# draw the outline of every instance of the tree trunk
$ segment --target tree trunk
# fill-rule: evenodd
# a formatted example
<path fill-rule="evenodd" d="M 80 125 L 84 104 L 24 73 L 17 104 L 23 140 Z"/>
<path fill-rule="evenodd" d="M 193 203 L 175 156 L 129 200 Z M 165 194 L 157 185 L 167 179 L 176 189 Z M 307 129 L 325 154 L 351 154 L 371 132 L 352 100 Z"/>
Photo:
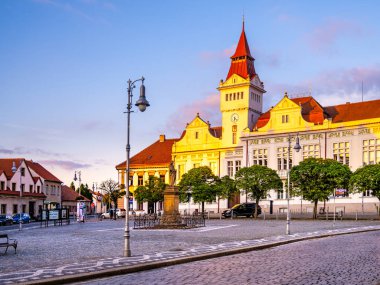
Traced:
<path fill-rule="evenodd" d="M 206 202 L 202 202 L 202 215 L 204 215 L 204 203 Z"/>
<path fill-rule="evenodd" d="M 258 213 L 259 199 L 256 199 L 256 203 L 255 207 L 254 218 L 257 219 Z"/>
<path fill-rule="evenodd" d="M 317 214 L 318 200 L 316 200 L 315 199 L 314 204 L 313 219 L 316 219 L 317 218 Z"/>

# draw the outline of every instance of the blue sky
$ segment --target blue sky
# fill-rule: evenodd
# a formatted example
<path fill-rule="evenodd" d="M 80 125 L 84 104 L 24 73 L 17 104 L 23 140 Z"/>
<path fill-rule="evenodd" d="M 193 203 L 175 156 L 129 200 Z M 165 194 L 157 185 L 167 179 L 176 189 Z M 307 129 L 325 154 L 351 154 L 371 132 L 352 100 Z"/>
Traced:
<path fill-rule="evenodd" d="M 75 170 L 82 170 L 82 181 L 90 184 L 110 178 L 118 179 L 114 166 L 125 159 L 126 125 L 127 81 L 145 77 L 146 95 L 151 105 L 144 114 L 137 111 L 132 114 L 131 149 L 132 155 L 155 141 L 162 133 L 169 137 L 177 137 L 198 112 L 215 126 L 220 124 L 219 101 L 217 89 L 220 79 L 225 79 L 233 52 L 241 31 L 243 12 L 245 16 L 245 29 L 257 71 L 266 88 L 265 109 L 276 104 L 286 91 L 292 96 L 310 93 L 324 106 L 361 100 L 361 83 L 364 82 L 364 100 L 380 99 L 380 21 L 378 15 L 380 5 L 379 1 L 211 1 L 172 1 L 28 0 L 21 1 L 3 0 L 0 4 L 0 128 L 2 135 L 0 142 L 0 157 L 24 157 L 41 163 L 67 184 L 71 182 Z M 137 100 L 139 94 L 136 87 L 133 100 Z"/>

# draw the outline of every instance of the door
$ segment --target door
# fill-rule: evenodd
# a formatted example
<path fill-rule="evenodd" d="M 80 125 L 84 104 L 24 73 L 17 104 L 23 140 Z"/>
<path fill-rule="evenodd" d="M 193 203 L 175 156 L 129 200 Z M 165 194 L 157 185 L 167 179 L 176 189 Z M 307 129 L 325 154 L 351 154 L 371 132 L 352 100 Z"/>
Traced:
<path fill-rule="evenodd" d="M 148 214 L 150 214 L 154 213 L 154 203 L 153 202 L 149 202 L 148 205 Z"/>
<path fill-rule="evenodd" d="M 36 218 L 35 217 L 35 203 L 34 201 L 30 201 L 29 204 L 29 215 L 31 218 L 32 219 Z"/>
<path fill-rule="evenodd" d="M 228 208 L 230 208 L 234 206 L 235 205 L 240 203 L 240 193 L 236 193 L 234 196 L 230 197 L 230 199 L 228 201 Z"/>

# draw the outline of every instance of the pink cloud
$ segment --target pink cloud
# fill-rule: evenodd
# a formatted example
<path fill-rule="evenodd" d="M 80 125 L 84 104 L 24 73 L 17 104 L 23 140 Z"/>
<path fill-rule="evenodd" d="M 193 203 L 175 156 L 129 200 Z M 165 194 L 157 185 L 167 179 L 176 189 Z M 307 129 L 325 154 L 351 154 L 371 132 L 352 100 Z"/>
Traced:
<path fill-rule="evenodd" d="M 345 103 L 346 102 L 357 102 L 362 100 L 362 91 L 361 89 L 363 81 L 363 93 L 365 101 L 377 99 L 380 99 L 380 65 L 374 65 L 374 66 L 337 70 L 326 71 L 314 77 L 296 84 L 286 84 L 282 83 L 272 84 L 267 84 L 268 94 L 264 95 L 268 98 L 265 102 L 267 108 L 277 103 L 279 99 L 284 96 L 284 92 L 288 92 L 289 96 L 307 96 L 311 94 L 318 102 L 325 106 Z"/>
<path fill-rule="evenodd" d="M 91 165 L 89 164 L 75 162 L 71 161 L 55 160 L 43 160 L 38 162 L 44 166 L 48 166 L 53 168 L 61 168 L 61 169 L 73 171 L 73 170 L 87 168 L 91 167 Z"/>
<path fill-rule="evenodd" d="M 326 52 L 328 53 L 335 52 L 333 47 L 340 38 L 348 36 L 355 37 L 361 36 L 363 32 L 360 26 L 356 23 L 344 20 L 331 19 L 326 21 L 320 26 L 315 28 L 307 37 L 307 41 L 313 51 L 318 53 L 322 53 Z"/>
<path fill-rule="evenodd" d="M 204 51 L 200 53 L 200 57 L 202 62 L 219 61 L 221 60 L 219 59 L 224 59 L 228 58 L 233 55 L 233 54 L 236 49 L 236 44 L 234 44 L 234 45 L 230 47 L 223 50 L 215 51 Z"/>
<path fill-rule="evenodd" d="M 198 112 L 202 120 L 208 121 L 213 124 L 219 125 L 221 121 L 221 117 L 220 110 L 219 106 L 220 102 L 219 94 L 211 94 L 200 100 L 195 101 L 189 104 L 184 105 L 178 108 L 178 110 L 169 117 L 166 125 L 166 129 L 180 135 L 185 128 L 187 123 L 189 123 L 195 118 Z"/>

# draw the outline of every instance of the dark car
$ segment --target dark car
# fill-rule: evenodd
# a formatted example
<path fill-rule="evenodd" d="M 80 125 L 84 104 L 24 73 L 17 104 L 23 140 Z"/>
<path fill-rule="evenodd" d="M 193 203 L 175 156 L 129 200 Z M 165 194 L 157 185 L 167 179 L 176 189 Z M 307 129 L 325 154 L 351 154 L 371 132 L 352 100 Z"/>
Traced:
<path fill-rule="evenodd" d="M 23 213 L 21 215 L 21 223 L 28 223 L 30 222 L 30 218 L 29 214 Z M 14 214 L 12 218 L 13 218 L 13 223 L 19 223 L 20 218 L 20 214 Z"/>
<path fill-rule="evenodd" d="M 226 218 L 230 218 L 232 213 L 234 218 L 235 217 L 242 216 L 249 217 L 253 216 L 255 211 L 256 205 L 256 203 L 240 203 L 242 204 L 237 204 L 235 205 L 230 209 L 223 211 L 222 216 Z M 258 215 L 262 214 L 261 213 L 261 208 L 262 207 L 258 206 Z"/>
<path fill-rule="evenodd" d="M 0 215 L 0 225 L 12 225 L 13 223 L 13 221 L 12 216 L 8 215 Z"/>

